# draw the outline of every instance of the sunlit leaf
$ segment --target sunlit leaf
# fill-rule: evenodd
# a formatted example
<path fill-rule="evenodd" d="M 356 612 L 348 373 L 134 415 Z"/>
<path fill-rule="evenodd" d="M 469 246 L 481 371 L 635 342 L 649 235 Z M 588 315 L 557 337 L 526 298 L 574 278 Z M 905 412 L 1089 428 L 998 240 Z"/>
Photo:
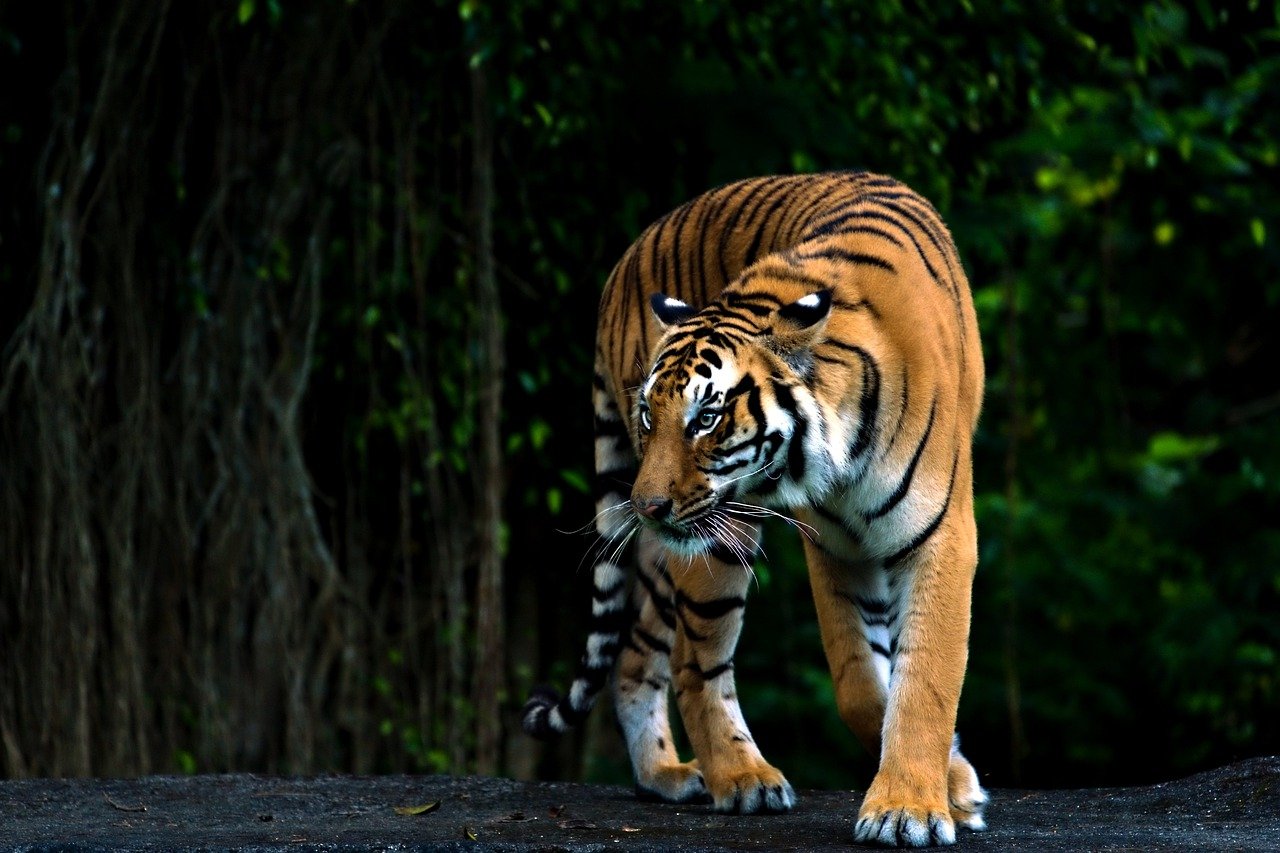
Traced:
<path fill-rule="evenodd" d="M 413 816 L 425 814 L 435 811 L 440 807 L 440 801 L 435 801 L 418 805 L 394 807 L 394 811 L 398 814 L 406 816 Z"/>

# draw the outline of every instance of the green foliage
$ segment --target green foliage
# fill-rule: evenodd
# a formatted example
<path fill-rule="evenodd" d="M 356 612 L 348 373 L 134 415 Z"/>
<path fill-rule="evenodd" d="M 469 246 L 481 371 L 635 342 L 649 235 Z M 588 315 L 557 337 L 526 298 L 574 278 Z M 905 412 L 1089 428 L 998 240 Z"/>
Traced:
<path fill-rule="evenodd" d="M 587 461 L 585 376 L 595 289 L 626 243 L 654 216 L 713 183 L 765 172 L 862 166 L 899 174 L 934 199 L 952 224 L 975 286 L 987 352 L 990 390 L 979 443 L 977 494 L 982 544 L 970 670 L 961 723 L 969 753 L 993 781 L 1056 785 L 1154 779 L 1280 745 L 1275 661 L 1280 631 L 1265 614 L 1277 605 L 1276 543 L 1280 489 L 1275 384 L 1264 364 L 1275 363 L 1280 255 L 1268 225 L 1280 220 L 1277 174 L 1280 77 L 1275 10 L 1175 3 L 1018 6 L 986 1 L 911 9 L 884 3 L 765 4 L 748 11 L 722 2 L 661 5 L 523 4 L 502 23 L 505 49 L 493 57 L 507 76 L 511 166 L 520 176 L 512 198 L 532 199 L 507 256 L 537 284 L 550 332 L 523 330 L 521 388 L 557 384 L 582 401 L 583 415 L 541 413 L 556 438 L 545 445 L 564 465 Z M 841 784 L 861 753 L 835 717 L 797 549 L 773 543 L 768 581 L 754 596 L 739 663 L 742 699 L 760 740 L 800 784 Z M 590 517 L 585 499 L 546 500 L 572 518 Z M 558 478 L 536 474 L 528 482 L 548 489 Z"/>
<path fill-rule="evenodd" d="M 513 655 L 512 707 L 535 675 L 564 683 L 586 630 L 590 538 L 565 534 L 592 519 L 590 373 L 599 287 L 628 244 L 652 219 L 714 184 L 763 173 L 866 167 L 897 175 L 934 200 L 953 229 L 974 286 L 989 376 L 975 471 L 981 554 L 961 729 L 968 753 L 991 784 L 1065 785 L 1148 781 L 1280 747 L 1280 441 L 1280 337 L 1280 7 L 1267 3 L 964 0 L 960 3 L 793 2 L 532 0 L 385 5 L 238 0 L 185 14 L 212 16 L 227 90 L 259 78 L 236 67 L 238 55 L 292 56 L 294 43 L 336 29 L 334 77 L 360 70 L 377 94 L 348 126 L 311 128 L 325 154 L 297 180 L 337 186 L 321 258 L 324 293 L 305 414 L 309 474 L 345 569 L 363 559 L 373 589 L 398 605 L 415 583 L 436 595 L 438 578 L 412 576 L 467 510 L 477 442 L 475 264 L 470 243 L 471 68 L 487 71 L 496 142 L 496 258 L 505 325 L 506 560 Z M 864 784 L 873 765 L 836 717 L 795 531 L 770 526 L 737 664 L 744 709 L 764 750 L 799 786 Z M 0 25 L 0 70 L 46 82 L 1 92 L 0 175 L 14 192 L 0 199 L 0 308 L 30 296 L 39 259 L 13 248 L 40 245 L 35 184 L 57 59 L 65 23 L 50 12 L 37 28 Z M 408 695 L 414 676 L 429 680 L 446 665 L 421 649 L 458 650 L 467 644 L 465 612 L 446 618 L 406 611 L 368 617 L 412 623 L 422 647 L 396 641 L 358 679 L 373 701 L 380 738 L 418 770 L 457 769 L 468 745 L 448 742 L 478 711 L 460 694 L 446 707 Z M 153 219 L 165 234 L 167 204 L 187 218 L 208 193 L 213 162 L 186 154 L 186 136 L 165 165 Z M 303 273 L 308 247 L 264 233 L 242 260 L 266 299 Z M 216 328 L 222 299 L 196 258 L 164 258 L 183 273 L 177 307 Z M 625 764 L 591 755 L 599 777 L 625 778 Z M 248 192 L 263 176 L 235 174 L 234 192 Z M 448 553 L 463 561 L 473 544 L 461 533 Z M 154 61 L 179 64 L 181 51 L 167 44 Z M 364 40 L 378 44 L 377 62 L 362 67 Z M 0 329 L 13 331 L 18 310 L 0 313 Z M 192 772 L 198 747 L 172 762 Z"/>

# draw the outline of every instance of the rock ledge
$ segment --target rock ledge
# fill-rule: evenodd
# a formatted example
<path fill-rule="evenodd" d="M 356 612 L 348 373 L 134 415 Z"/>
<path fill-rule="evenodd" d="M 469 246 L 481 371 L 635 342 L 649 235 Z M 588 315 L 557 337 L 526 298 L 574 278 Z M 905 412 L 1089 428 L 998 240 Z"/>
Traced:
<path fill-rule="evenodd" d="M 239 775 L 185 777 L 156 776 L 133 780 L 0 780 L 0 851 L 103 851 L 464 850 L 664 851 L 849 849 L 858 791 L 803 791 L 795 811 L 781 816 L 744 817 L 717 815 L 704 806 L 675 806 L 638 801 L 627 788 L 563 783 L 527 783 L 495 778 L 430 776 L 281 778 Z M 1028 849 L 1048 851 L 1190 849 L 1221 850 L 1280 850 L 1280 760 L 1279 756 L 1250 760 L 1180 780 L 1147 787 L 1075 790 L 993 790 L 986 833 L 961 832 L 956 851 Z M 395 807 L 438 805 L 422 814 L 399 814 Z"/>

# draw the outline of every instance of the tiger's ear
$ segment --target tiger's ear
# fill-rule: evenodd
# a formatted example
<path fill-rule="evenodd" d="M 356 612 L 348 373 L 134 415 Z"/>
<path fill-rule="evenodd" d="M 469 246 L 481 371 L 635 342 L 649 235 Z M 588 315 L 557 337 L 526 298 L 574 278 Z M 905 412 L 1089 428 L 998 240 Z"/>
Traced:
<path fill-rule="evenodd" d="M 828 289 L 823 289 L 807 295 L 779 309 L 779 316 L 792 324 L 798 329 L 806 329 L 823 320 L 828 316 L 832 302 L 832 291 Z"/>
<path fill-rule="evenodd" d="M 809 294 L 778 309 L 777 316 L 782 322 L 775 326 L 773 333 L 776 342 L 784 349 L 795 349 L 815 345 L 825 329 L 832 305 L 832 290 L 824 289 Z"/>
<path fill-rule="evenodd" d="M 650 299 L 650 303 L 655 316 L 664 327 L 678 323 L 696 313 L 693 307 L 682 301 L 656 292 Z"/>

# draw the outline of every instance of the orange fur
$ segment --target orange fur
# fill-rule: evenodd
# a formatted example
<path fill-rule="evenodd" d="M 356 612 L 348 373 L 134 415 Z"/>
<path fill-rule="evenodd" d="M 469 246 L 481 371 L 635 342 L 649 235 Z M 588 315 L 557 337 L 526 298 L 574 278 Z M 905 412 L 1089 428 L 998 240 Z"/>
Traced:
<path fill-rule="evenodd" d="M 765 812 L 789 810 L 795 798 L 783 775 L 761 757 L 738 706 L 732 666 L 764 507 L 789 510 L 803 527 L 812 591 L 841 716 L 880 765 L 859 812 L 855 840 L 907 846 L 953 842 L 956 824 L 981 829 L 985 795 L 954 741 L 956 713 L 966 664 L 972 579 L 977 563 L 970 452 L 984 384 L 981 350 L 969 286 L 948 231 L 927 201 L 891 179 L 865 172 L 740 181 L 702 195 L 651 225 L 622 257 L 602 294 L 596 356 L 596 450 L 601 534 L 610 539 L 638 533 L 639 563 L 632 595 L 637 618 L 621 629 L 611 617 L 617 567 L 608 559 L 597 564 L 596 626 L 573 691 L 564 700 L 534 697 L 525 716 L 530 731 L 558 730 L 589 707 L 611 649 L 617 648 L 616 698 L 638 785 L 647 793 L 678 802 L 708 795 L 720 811 Z M 697 761 L 681 765 L 672 745 L 665 711 L 669 678 Z"/>

